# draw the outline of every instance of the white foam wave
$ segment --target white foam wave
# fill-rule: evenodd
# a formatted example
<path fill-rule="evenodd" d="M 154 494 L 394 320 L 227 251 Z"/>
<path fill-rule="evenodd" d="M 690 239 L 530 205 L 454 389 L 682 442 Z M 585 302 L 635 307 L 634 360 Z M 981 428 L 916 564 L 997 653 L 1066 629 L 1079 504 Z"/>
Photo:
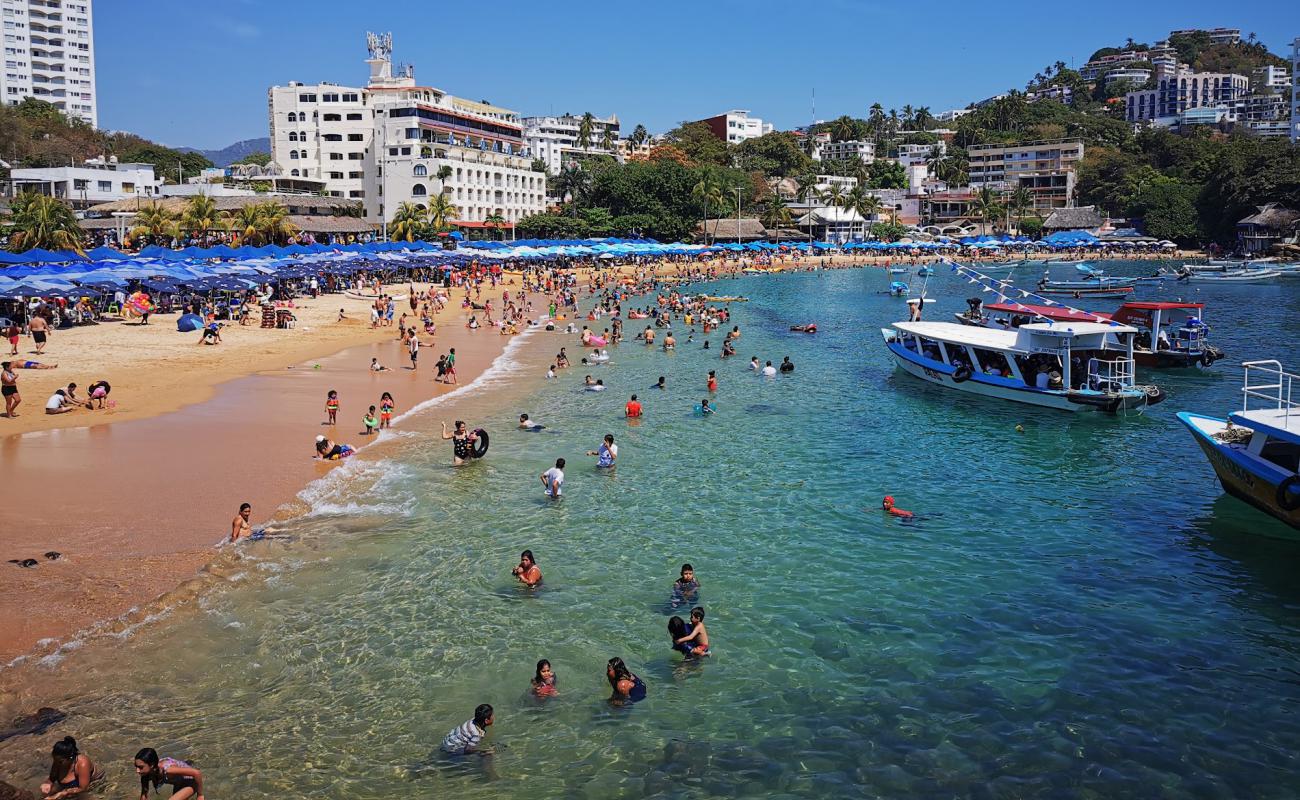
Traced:
<path fill-rule="evenodd" d="M 457 387 L 452 391 L 418 403 L 408 410 L 395 418 L 395 423 L 431 408 L 436 407 L 471 390 L 495 383 L 500 383 L 525 366 L 515 356 L 526 340 L 543 327 L 537 326 L 526 329 L 512 338 L 504 349 L 484 372 L 471 382 Z"/>

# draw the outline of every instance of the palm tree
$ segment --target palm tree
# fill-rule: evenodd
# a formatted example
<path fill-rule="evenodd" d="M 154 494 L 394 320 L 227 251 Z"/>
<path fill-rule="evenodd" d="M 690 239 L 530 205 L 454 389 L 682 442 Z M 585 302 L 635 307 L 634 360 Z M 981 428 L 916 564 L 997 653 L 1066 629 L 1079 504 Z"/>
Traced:
<path fill-rule="evenodd" d="M 22 252 L 35 248 L 54 250 L 70 250 L 83 254 L 82 240 L 83 235 L 72 209 L 54 197 L 32 192 L 20 193 L 13 202 L 11 208 L 12 216 L 9 227 L 10 233 L 9 246 L 13 252 Z"/>
<path fill-rule="evenodd" d="M 848 115 L 842 115 L 831 122 L 829 126 L 829 132 L 834 141 L 849 141 L 855 139 L 857 132 L 858 122 Z"/>
<path fill-rule="evenodd" d="M 405 201 L 400 203 L 388 227 L 389 240 L 412 242 L 423 237 L 429 226 L 427 209 L 409 201 Z"/>
<path fill-rule="evenodd" d="M 981 233 L 985 235 L 987 231 L 985 226 L 988 221 L 997 217 L 1002 209 L 998 192 L 988 186 L 984 186 L 977 192 L 972 205 L 972 212 L 981 218 Z"/>
<path fill-rule="evenodd" d="M 709 235 L 707 226 L 708 214 L 711 205 L 720 209 L 726 202 L 721 183 L 710 173 L 706 172 L 692 188 L 692 198 L 702 203 L 704 211 L 703 224 L 705 235 L 705 244 L 709 244 Z"/>
<path fill-rule="evenodd" d="M 140 208 L 134 217 L 135 225 L 131 230 L 129 235 L 133 240 L 146 235 L 151 237 L 156 242 L 177 237 L 179 233 L 177 226 L 178 216 L 160 203 L 152 202 Z"/>
<path fill-rule="evenodd" d="M 1027 187 L 1021 186 L 1014 190 L 1010 196 L 1007 205 L 1008 213 L 1016 219 L 1018 228 L 1020 220 L 1021 220 L 1026 212 L 1034 208 L 1034 202 L 1032 194 Z"/>
<path fill-rule="evenodd" d="M 846 206 L 859 215 L 863 217 L 867 232 L 870 232 L 870 219 L 879 213 L 883 206 L 878 196 L 859 185 L 850 191 L 846 199 Z"/>
<path fill-rule="evenodd" d="M 768 201 L 764 220 L 765 224 L 776 230 L 776 241 L 779 246 L 781 227 L 792 224 L 792 214 L 778 192 L 773 192 Z"/>
<path fill-rule="evenodd" d="M 911 129 L 915 118 L 915 113 L 913 107 L 909 104 L 905 104 L 902 110 L 902 119 L 904 129 Z"/>
<path fill-rule="evenodd" d="M 264 226 L 264 209 L 263 204 L 256 203 L 243 206 L 232 215 L 229 226 L 237 235 L 241 244 L 258 245 L 262 243 L 261 237 Z"/>
<path fill-rule="evenodd" d="M 594 130 L 594 115 L 586 111 L 583 115 L 579 124 L 577 136 L 577 146 L 583 150 L 589 149 L 592 143 L 592 137 Z"/>
<path fill-rule="evenodd" d="M 186 204 L 181 215 L 180 226 L 182 230 L 199 233 L 201 242 L 206 242 L 209 231 L 226 229 L 228 214 L 218 210 L 214 199 L 206 195 L 194 195 Z"/>
<path fill-rule="evenodd" d="M 916 129 L 924 131 L 929 129 L 935 121 L 929 107 L 927 106 L 920 106 L 915 113 L 915 125 Z"/>
<path fill-rule="evenodd" d="M 287 241 L 299 233 L 299 228 L 288 219 L 288 213 L 286 208 L 278 202 L 268 201 L 261 204 L 262 208 L 262 225 L 260 232 L 266 241 L 270 242 Z"/>
<path fill-rule="evenodd" d="M 579 164 L 571 163 L 563 168 L 552 182 L 556 193 L 562 202 L 568 202 L 576 217 L 578 206 L 585 195 L 589 181 L 589 177 Z"/>
<path fill-rule="evenodd" d="M 643 125 L 639 124 L 635 127 L 630 139 L 634 145 L 639 148 L 648 141 L 649 135 L 647 130 Z"/>
<path fill-rule="evenodd" d="M 450 230 L 452 219 L 459 213 L 458 209 L 445 194 L 437 194 L 430 197 L 426 211 L 428 223 L 436 234 Z"/>
<path fill-rule="evenodd" d="M 609 151 L 614 149 L 614 137 L 611 127 L 606 126 L 603 131 L 601 136 L 600 145 L 601 149 Z"/>
<path fill-rule="evenodd" d="M 833 183 L 819 193 L 819 200 L 828 205 L 834 207 L 840 207 L 843 203 L 845 195 L 842 186 L 837 183 Z"/>
<path fill-rule="evenodd" d="M 498 213 L 494 213 L 484 218 L 485 224 L 496 229 L 498 235 L 504 238 L 500 231 L 501 227 L 505 225 L 506 221 L 504 217 Z"/>

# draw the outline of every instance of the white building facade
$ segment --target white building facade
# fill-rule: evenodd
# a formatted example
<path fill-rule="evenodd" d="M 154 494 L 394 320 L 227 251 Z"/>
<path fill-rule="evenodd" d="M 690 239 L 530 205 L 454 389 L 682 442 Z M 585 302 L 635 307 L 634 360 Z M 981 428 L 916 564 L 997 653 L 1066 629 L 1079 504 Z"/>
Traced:
<path fill-rule="evenodd" d="M 584 117 L 566 114 L 562 116 L 528 117 L 523 119 L 525 145 L 534 158 L 541 158 L 545 163 L 549 174 L 558 175 L 567 163 L 582 155 L 606 155 L 621 159 L 624 149 L 619 141 L 620 124 L 615 114 L 606 118 L 592 117 L 589 123 L 591 129 L 585 143 L 580 141 Z"/>
<path fill-rule="evenodd" d="M 370 79 L 365 87 L 343 87 L 326 83 L 310 85 L 296 83 L 269 89 L 270 130 L 274 160 L 286 176 L 322 179 L 328 195 L 362 201 L 367 221 L 387 224 L 403 201 L 426 206 L 434 194 L 443 194 L 456 209 L 452 223 L 466 227 L 511 227 L 525 216 L 545 211 L 545 173 L 531 170 L 532 156 L 524 142 L 522 121 L 516 111 L 458 98 L 437 89 L 416 84 L 412 66 L 401 66 L 394 72 L 391 57 L 391 35 L 378 36 L 368 35 Z"/>
<path fill-rule="evenodd" d="M 1186 65 L 1178 65 L 1173 68 L 1162 66 L 1156 68 L 1156 89 L 1134 91 L 1126 94 L 1126 115 L 1129 122 L 1156 122 L 1160 124 L 1170 124 L 1186 111 L 1207 108 L 1225 108 L 1229 120 L 1235 119 L 1237 108 L 1250 89 L 1250 79 L 1246 76 L 1237 74 L 1196 72 Z"/>
<path fill-rule="evenodd" d="M 750 112 L 746 110 L 731 110 L 725 113 L 699 121 L 708 125 L 713 134 L 718 138 L 730 144 L 738 144 L 749 139 L 753 139 L 772 132 L 774 125 L 765 122 L 759 118 L 750 116 Z"/>
<path fill-rule="evenodd" d="M 1290 140 L 1294 143 L 1300 142 L 1300 37 L 1293 39 L 1292 62 L 1291 72 L 1292 78 L 1292 97 L 1290 121 Z"/>
<path fill-rule="evenodd" d="M 875 145 L 874 141 L 856 140 L 847 140 L 845 141 L 826 141 L 821 144 L 819 152 L 819 160 L 842 162 L 849 161 L 856 157 L 861 159 L 865 163 L 872 163 L 875 159 Z"/>
<path fill-rule="evenodd" d="M 64 200 L 76 208 L 84 208 L 95 204 L 133 198 L 151 198 L 161 195 L 162 180 L 156 177 L 153 164 L 131 163 L 120 163 L 111 158 L 107 161 L 100 159 L 89 159 L 81 166 L 12 169 L 10 177 L 14 193 L 35 192 Z"/>
<path fill-rule="evenodd" d="M 0 23 L 3 27 L 4 51 L 4 68 L 0 75 L 0 97 L 6 105 L 16 105 L 29 96 L 51 103 L 66 115 L 97 127 L 98 110 L 95 82 L 92 0 L 0 0 Z"/>

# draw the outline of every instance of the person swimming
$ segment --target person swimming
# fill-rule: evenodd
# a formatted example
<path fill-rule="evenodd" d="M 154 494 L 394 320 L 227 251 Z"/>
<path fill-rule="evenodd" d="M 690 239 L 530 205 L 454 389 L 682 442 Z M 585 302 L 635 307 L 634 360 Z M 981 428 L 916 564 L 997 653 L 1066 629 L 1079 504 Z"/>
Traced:
<path fill-rule="evenodd" d="M 536 663 L 535 675 L 531 682 L 531 691 L 538 697 L 548 697 L 557 695 L 557 678 L 548 659 L 541 659 Z"/>
<path fill-rule="evenodd" d="M 881 508 L 888 513 L 893 516 L 904 519 L 911 519 L 915 517 L 913 512 L 902 509 L 895 506 L 895 502 L 892 496 L 887 495 L 883 498 Z"/>
<path fill-rule="evenodd" d="M 657 383 L 650 388 L 654 388 L 662 390 L 666 390 L 666 378 L 663 376 L 659 376 Z"/>
<path fill-rule="evenodd" d="M 531 420 L 527 413 L 522 413 L 519 418 L 518 428 L 521 429 L 531 431 L 541 431 L 545 426 Z"/>

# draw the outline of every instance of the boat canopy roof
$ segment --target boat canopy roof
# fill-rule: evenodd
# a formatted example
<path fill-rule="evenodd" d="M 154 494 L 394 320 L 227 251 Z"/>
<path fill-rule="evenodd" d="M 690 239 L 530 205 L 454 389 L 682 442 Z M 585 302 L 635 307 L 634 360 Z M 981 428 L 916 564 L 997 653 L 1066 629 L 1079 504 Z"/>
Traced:
<path fill-rule="evenodd" d="M 1025 352 L 1059 352 L 1069 348 L 1092 349 L 1114 349 L 1115 340 L 1107 347 L 1107 337 L 1119 334 L 1135 334 L 1136 328 L 1110 323 L 1075 322 L 1065 325 L 1050 323 L 1038 323 L 1023 325 L 1014 331 L 1010 331 L 942 322 L 900 322 L 893 325 L 896 330 L 946 342 L 988 349 Z"/>
<path fill-rule="evenodd" d="M 1165 302 L 1149 302 L 1133 301 L 1124 303 L 1120 308 L 1130 308 L 1142 310 L 1169 310 L 1180 309 L 1201 310 L 1205 307 L 1203 303 Z"/>
<path fill-rule="evenodd" d="M 1085 312 L 1060 306 L 1052 306 L 1011 303 L 984 304 L 985 309 L 989 311 L 1013 314 L 1028 314 L 1060 321 L 1094 322 L 1109 319 L 1108 314 Z"/>

